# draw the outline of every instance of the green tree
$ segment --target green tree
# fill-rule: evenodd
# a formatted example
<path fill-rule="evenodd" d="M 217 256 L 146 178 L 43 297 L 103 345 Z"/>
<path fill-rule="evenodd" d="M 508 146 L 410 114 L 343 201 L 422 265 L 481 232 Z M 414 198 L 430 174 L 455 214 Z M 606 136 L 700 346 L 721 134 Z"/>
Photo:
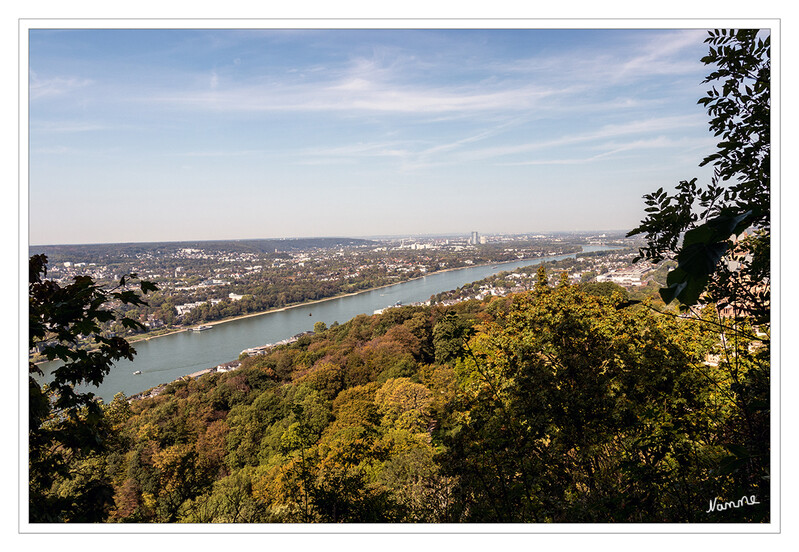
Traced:
<path fill-rule="evenodd" d="M 446 363 L 454 360 L 462 356 L 464 352 L 463 346 L 470 331 L 469 325 L 465 322 L 453 311 L 449 311 L 446 315 L 437 322 L 433 328 L 433 345 L 435 353 L 435 361 L 440 364 Z"/>
<path fill-rule="evenodd" d="M 673 255 L 678 264 L 669 274 L 661 295 L 667 304 L 674 299 L 687 306 L 696 304 L 704 291 L 708 300 L 721 305 L 730 304 L 762 321 L 769 321 L 770 242 L 770 37 L 755 29 L 710 31 L 705 42 L 710 45 L 709 54 L 701 60 L 716 67 L 703 82 L 714 84 L 699 103 L 705 106 L 710 117 L 710 130 L 721 139 L 715 152 L 705 157 L 699 166 L 714 165 L 713 181 L 704 189 L 697 186 L 696 178 L 678 183 L 674 196 L 661 189 L 645 196 L 647 217 L 629 235 L 645 234 L 647 244 L 638 257 L 658 262 Z M 735 239 L 748 229 L 753 236 L 736 244 Z"/>
<path fill-rule="evenodd" d="M 233 474 L 215 482 L 212 491 L 195 499 L 188 501 L 182 506 L 180 522 L 193 523 L 261 523 L 270 521 L 265 514 L 263 505 L 258 502 L 252 495 L 252 476 L 254 469 L 249 467 L 237 471 Z"/>
<path fill-rule="evenodd" d="M 461 392 L 452 432 L 445 439 L 447 449 L 441 458 L 444 474 L 458 479 L 457 494 L 461 496 L 459 521 L 492 522 L 589 522 L 698 521 L 705 494 L 731 494 L 736 487 L 725 476 L 713 477 L 708 467 L 726 456 L 722 437 L 731 404 L 717 396 L 702 364 L 708 344 L 701 338 L 702 326 L 696 322 L 660 316 L 645 309 L 621 309 L 622 296 L 602 297 L 588 295 L 575 286 L 563 285 L 516 296 L 508 317 L 483 324 L 468 345 L 469 354 L 457 367 Z"/>
<path fill-rule="evenodd" d="M 694 180 L 680 182 L 673 196 L 660 189 L 645 196 L 647 217 L 629 235 L 644 234 L 648 243 L 638 256 L 655 262 L 672 257 L 678 264 L 669 271 L 660 295 L 667 304 L 676 298 L 684 309 L 702 302 L 730 311 L 732 316 L 712 322 L 719 338 L 720 365 L 726 372 L 713 382 L 724 389 L 734 414 L 726 433 L 729 455 L 718 469 L 723 473 L 730 472 L 741 493 L 758 489 L 762 498 L 768 497 L 770 449 L 769 443 L 770 315 L 770 72 L 770 35 L 757 29 L 711 30 L 705 42 L 710 45 L 708 55 L 701 59 L 706 64 L 715 66 L 704 82 L 714 84 L 699 101 L 708 110 L 710 130 L 721 139 L 715 152 L 705 157 L 701 164 L 714 166 L 713 182 L 701 189 Z M 761 333 L 757 336 L 752 324 L 756 325 Z"/>
<path fill-rule="evenodd" d="M 112 428 L 104 418 L 101 404 L 92 393 L 77 390 L 79 385 L 99 385 L 110 370 L 114 361 L 124 358 L 132 359 L 136 352 L 124 338 L 104 334 L 100 324 L 118 319 L 112 305 L 141 305 L 146 303 L 129 286 L 136 278 L 135 274 L 122 277 L 118 286 L 112 289 L 104 289 L 87 276 L 76 276 L 71 284 L 63 287 L 46 277 L 47 256 L 33 255 L 29 264 L 29 349 L 40 349 L 47 359 L 62 364 L 52 372 L 46 383 L 39 383 L 46 377 L 34 363 L 29 363 L 29 399 L 28 422 L 29 457 L 29 518 L 31 522 L 93 521 L 111 505 L 108 485 L 99 483 L 65 495 L 53 492 L 56 483 L 75 478 L 75 462 L 102 449 Z M 140 322 L 126 317 L 118 317 L 124 328 L 144 330 Z M 148 281 L 140 281 L 138 286 L 143 295 L 157 287 Z"/>

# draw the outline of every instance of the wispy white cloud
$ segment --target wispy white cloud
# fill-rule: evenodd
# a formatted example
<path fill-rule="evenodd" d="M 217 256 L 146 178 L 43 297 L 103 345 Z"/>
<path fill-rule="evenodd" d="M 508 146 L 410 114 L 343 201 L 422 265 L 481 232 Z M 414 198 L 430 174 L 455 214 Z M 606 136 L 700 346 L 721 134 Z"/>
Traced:
<path fill-rule="evenodd" d="M 181 108 L 187 107 L 212 111 L 257 112 L 287 111 L 372 112 L 432 114 L 458 112 L 478 112 L 532 109 L 542 99 L 560 94 L 568 93 L 568 90 L 547 89 L 533 85 L 503 89 L 456 88 L 407 86 L 391 86 L 364 79 L 349 79 L 344 81 L 321 85 L 317 82 L 304 85 L 289 85 L 277 83 L 258 86 L 247 85 L 226 87 L 218 86 L 210 91 L 190 90 L 179 93 L 164 94 L 140 100 L 166 104 Z"/>
<path fill-rule="evenodd" d="M 620 64 L 616 72 L 616 79 L 620 80 L 630 76 L 637 77 L 688 74 L 693 73 L 700 61 L 679 55 L 687 48 L 694 48 L 701 43 L 706 33 L 700 30 L 686 30 L 681 32 L 659 33 L 651 37 L 638 48 L 634 50 L 635 54 L 629 59 Z"/>
<path fill-rule="evenodd" d="M 194 75 L 183 74 L 183 88 L 175 88 L 173 74 L 163 79 L 163 86 L 154 77 L 150 82 L 150 90 L 135 94 L 118 94 L 116 100 L 161 105 L 173 109 L 190 109 L 208 112 L 302 112 L 416 114 L 426 117 L 483 114 L 500 111 L 517 112 L 545 107 L 549 109 L 583 108 L 588 101 L 599 101 L 599 93 L 613 83 L 650 74 L 687 71 L 696 65 L 682 60 L 678 53 L 697 40 L 697 32 L 686 32 L 656 36 L 635 49 L 616 48 L 613 53 L 587 50 L 559 57 L 533 58 L 512 62 L 470 57 L 469 74 L 481 76 L 469 79 L 455 70 L 451 78 L 437 69 L 434 54 L 408 53 L 396 48 L 375 48 L 371 57 L 353 57 L 343 62 L 321 64 L 314 60 L 291 67 L 255 73 L 234 74 L 221 68 Z M 39 82 L 32 76 L 31 94 L 40 97 L 63 93 L 91 84 L 90 80 L 57 78 Z M 632 91 L 620 99 L 602 98 L 605 102 L 622 102 L 631 107 L 641 102 Z M 241 57 L 231 57 L 231 68 L 241 63 Z M 247 33 L 235 33 L 238 38 Z"/>
<path fill-rule="evenodd" d="M 110 126 L 104 123 L 100 123 L 77 121 L 37 121 L 31 123 L 30 128 L 31 132 L 40 133 L 74 133 L 93 132 L 107 130 Z"/>
<path fill-rule="evenodd" d="M 377 48 L 371 57 L 354 57 L 336 65 L 312 63 L 254 75 L 226 75 L 224 83 L 220 73 L 214 71 L 203 79 L 186 78 L 186 82 L 203 83 L 199 86 L 184 86 L 182 90 L 162 89 L 136 99 L 143 102 L 161 104 L 171 109 L 191 109 L 209 112 L 247 112 L 258 113 L 281 112 L 389 114 L 432 116 L 455 116 L 541 109 L 601 109 L 630 108 L 658 100 L 639 98 L 634 88 L 611 90 L 621 84 L 652 75 L 695 74 L 698 62 L 682 55 L 684 49 L 700 43 L 702 30 L 674 33 L 659 33 L 633 48 L 616 44 L 612 50 L 583 50 L 562 56 L 511 61 L 471 60 L 470 78 L 456 71 L 451 75 L 437 70 L 430 58 Z"/>
<path fill-rule="evenodd" d="M 709 140 L 685 139 L 677 139 L 661 136 L 651 138 L 634 140 L 627 142 L 609 142 L 590 148 L 601 152 L 595 154 L 577 158 L 554 159 L 548 158 L 527 160 L 523 161 L 498 163 L 498 165 L 505 166 L 550 165 L 579 165 L 591 163 L 633 152 L 641 152 L 647 150 L 672 150 L 687 151 L 705 148 L 709 145 Z"/>
<path fill-rule="evenodd" d="M 394 159 L 404 163 L 415 154 L 412 148 L 412 144 L 400 142 L 383 142 L 379 141 L 371 143 L 358 143 L 341 146 L 303 149 L 288 153 L 298 165 L 337 165 L 358 163 L 372 159 Z"/>
<path fill-rule="evenodd" d="M 566 135 L 553 139 L 486 148 L 469 152 L 470 157 L 484 158 L 505 156 L 531 152 L 544 149 L 606 140 L 620 136 L 638 134 L 651 135 L 655 133 L 698 126 L 704 123 L 699 117 L 682 115 L 678 116 L 653 118 L 606 125 L 596 130 Z"/>
<path fill-rule="evenodd" d="M 397 147 L 402 143 L 393 140 L 392 142 L 376 142 L 366 143 L 362 142 L 340 146 L 326 147 L 300 150 L 297 155 L 314 155 L 330 157 L 351 156 L 372 156 L 395 155 L 405 153 L 406 151 Z"/>
<path fill-rule="evenodd" d="M 497 166 L 585 164 L 631 152 L 637 152 L 649 149 L 678 149 L 684 151 L 706 150 L 713 145 L 710 139 L 688 139 L 665 136 L 661 133 L 693 127 L 703 123 L 697 117 L 689 116 L 656 118 L 606 125 L 593 131 L 565 135 L 555 139 L 487 147 L 472 147 L 483 141 L 489 141 L 504 131 L 525 123 L 518 121 L 511 121 L 456 140 L 430 145 L 429 141 L 409 140 L 362 142 L 338 146 L 281 150 L 278 154 L 283 158 L 294 158 L 299 165 L 350 164 L 370 159 L 394 159 L 399 163 L 397 169 L 404 171 L 412 171 L 484 161 L 494 159 Z M 552 152 L 563 148 L 578 146 L 596 153 L 579 157 L 562 158 Z M 547 153 L 547 159 L 525 159 L 521 161 L 508 160 L 509 157 L 533 154 L 537 152 Z M 637 135 L 641 138 L 620 142 L 617 138 Z M 235 152 L 227 155 L 241 155 L 247 152 Z"/>
<path fill-rule="evenodd" d="M 181 157 L 196 157 L 200 158 L 205 157 L 237 157 L 246 156 L 263 155 L 268 152 L 264 150 L 251 150 L 236 150 L 192 151 L 176 153 L 174 154 Z"/>
<path fill-rule="evenodd" d="M 42 79 L 38 78 L 32 71 L 30 77 L 29 91 L 31 100 L 64 95 L 89 86 L 94 83 L 91 79 L 76 77 L 54 77 Z"/>
<path fill-rule="evenodd" d="M 296 162 L 296 165 L 305 166 L 316 166 L 339 165 L 354 165 L 358 163 L 358 160 L 354 158 L 342 157 L 321 157 L 317 158 L 305 158 Z"/>
<path fill-rule="evenodd" d="M 31 154 L 54 154 L 58 155 L 79 153 L 79 150 L 61 145 L 56 146 L 48 147 L 41 147 L 31 150 Z"/>
<path fill-rule="evenodd" d="M 279 112 L 283 111 L 387 113 L 433 115 L 531 109 L 547 98 L 568 95 L 574 91 L 571 85 L 561 86 L 541 85 L 529 80 L 504 81 L 493 79 L 475 81 L 448 79 L 446 74 L 420 71 L 419 66 L 425 64 L 414 56 L 375 54 L 374 58 L 357 57 L 335 66 L 307 65 L 253 75 L 226 78 L 224 84 L 217 71 L 211 74 L 209 87 L 207 75 L 204 79 L 184 75 L 185 82 L 202 84 L 184 86 L 182 90 L 168 89 L 156 90 L 137 99 L 142 102 L 155 102 L 172 108 L 201 110 L 212 112 Z"/>
<path fill-rule="evenodd" d="M 706 146 L 710 142 L 707 140 L 703 140 L 680 138 L 674 138 L 663 136 L 657 136 L 653 137 L 623 142 L 607 142 L 600 147 L 605 151 L 597 155 L 597 158 L 608 157 L 624 152 L 657 149 L 673 149 L 678 148 L 682 150 L 689 149 L 693 149 L 699 146 Z"/>
<path fill-rule="evenodd" d="M 655 32 L 645 37 L 637 36 L 628 42 L 621 41 L 605 48 L 600 48 L 573 50 L 557 55 L 548 54 L 544 56 L 524 58 L 510 61 L 498 67 L 500 71 L 511 73 L 518 78 L 529 77 L 547 78 L 559 82 L 569 80 L 577 86 L 584 84 L 601 87 L 653 76 L 694 74 L 701 64 L 694 56 L 684 56 L 686 49 L 696 49 L 706 35 L 704 30 L 685 30 L 683 31 Z"/>
<path fill-rule="evenodd" d="M 414 168 L 430 167 L 442 164 L 441 159 L 449 153 L 461 151 L 468 148 L 474 144 L 495 138 L 511 129 L 526 124 L 530 124 L 526 117 L 522 116 L 516 116 L 510 120 L 506 120 L 493 126 L 459 139 L 442 143 L 427 147 L 418 152 L 417 159 L 414 164 Z M 432 160 L 438 160 L 438 162 L 430 161 Z"/>
<path fill-rule="evenodd" d="M 180 157 L 204 158 L 245 157 L 279 157 L 284 161 L 292 160 L 295 165 L 316 165 L 352 163 L 369 158 L 381 158 L 390 157 L 401 158 L 413 154 L 411 150 L 403 148 L 400 142 L 375 142 L 373 143 L 359 143 L 330 147 L 302 148 L 242 149 L 218 150 L 203 150 L 179 152 L 171 154 Z"/>

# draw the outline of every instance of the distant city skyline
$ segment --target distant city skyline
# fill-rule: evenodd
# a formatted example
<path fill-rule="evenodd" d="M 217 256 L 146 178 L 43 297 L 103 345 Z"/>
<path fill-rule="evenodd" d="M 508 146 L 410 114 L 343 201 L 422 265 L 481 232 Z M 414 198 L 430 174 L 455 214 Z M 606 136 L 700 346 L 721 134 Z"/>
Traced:
<path fill-rule="evenodd" d="M 641 30 L 603 29 L 260 30 L 256 29 L 131 30 L 31 29 L 29 36 L 29 239 L 31 244 L 106 243 L 347 236 L 352 237 L 439 234 L 488 235 L 564 231 L 596 231 L 632 228 L 644 217 L 642 195 L 695 177 L 708 184 L 712 169 L 697 166 L 716 147 L 703 107 L 696 103 L 708 86 L 700 83 L 711 70 L 699 61 L 707 52 L 706 29 L 651 29 Z"/>

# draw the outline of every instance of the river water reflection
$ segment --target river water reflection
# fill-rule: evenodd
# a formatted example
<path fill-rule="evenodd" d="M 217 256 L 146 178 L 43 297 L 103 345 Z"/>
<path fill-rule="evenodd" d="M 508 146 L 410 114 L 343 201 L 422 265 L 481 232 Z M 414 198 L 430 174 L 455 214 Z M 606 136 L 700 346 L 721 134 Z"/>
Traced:
<path fill-rule="evenodd" d="M 312 328 L 315 322 L 322 321 L 329 325 L 335 321 L 343 323 L 360 314 L 371 314 L 376 310 L 401 302 L 405 304 L 427 301 L 431 295 L 451 290 L 500 272 L 550 261 L 576 257 L 572 254 L 472 267 L 432 274 L 415 280 L 352 295 L 217 324 L 210 330 L 199 332 L 186 331 L 135 343 L 137 353 L 133 361 L 122 360 L 117 363 L 99 388 L 90 389 L 107 403 L 120 391 L 129 396 L 189 374 L 236 359 L 243 349 L 277 342 Z M 585 246 L 585 252 L 613 249 L 600 246 Z M 52 362 L 41 366 L 46 373 L 56 366 Z"/>

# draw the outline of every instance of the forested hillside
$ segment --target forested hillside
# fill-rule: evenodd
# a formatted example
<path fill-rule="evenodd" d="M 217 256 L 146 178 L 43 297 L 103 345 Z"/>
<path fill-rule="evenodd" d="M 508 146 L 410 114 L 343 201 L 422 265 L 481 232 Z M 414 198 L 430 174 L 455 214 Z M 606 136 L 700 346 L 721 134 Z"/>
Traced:
<path fill-rule="evenodd" d="M 398 307 L 374 316 L 360 316 L 262 356 L 249 358 L 235 371 L 172 383 L 157 397 L 131 401 L 120 395 L 104 409 L 104 450 L 73 461 L 70 478 L 57 479 L 49 493 L 72 500 L 71 508 L 59 515 L 62 521 L 233 523 L 312 522 L 722 522 L 769 521 L 768 341 L 740 322 L 721 333 L 715 308 L 707 307 L 701 321 L 654 313 L 647 305 L 626 305 L 622 293 L 591 295 L 591 289 L 565 282 L 550 286 L 542 270 L 535 291 L 442 307 Z M 711 499 L 736 500 L 754 494 L 760 504 L 707 513 Z"/>

